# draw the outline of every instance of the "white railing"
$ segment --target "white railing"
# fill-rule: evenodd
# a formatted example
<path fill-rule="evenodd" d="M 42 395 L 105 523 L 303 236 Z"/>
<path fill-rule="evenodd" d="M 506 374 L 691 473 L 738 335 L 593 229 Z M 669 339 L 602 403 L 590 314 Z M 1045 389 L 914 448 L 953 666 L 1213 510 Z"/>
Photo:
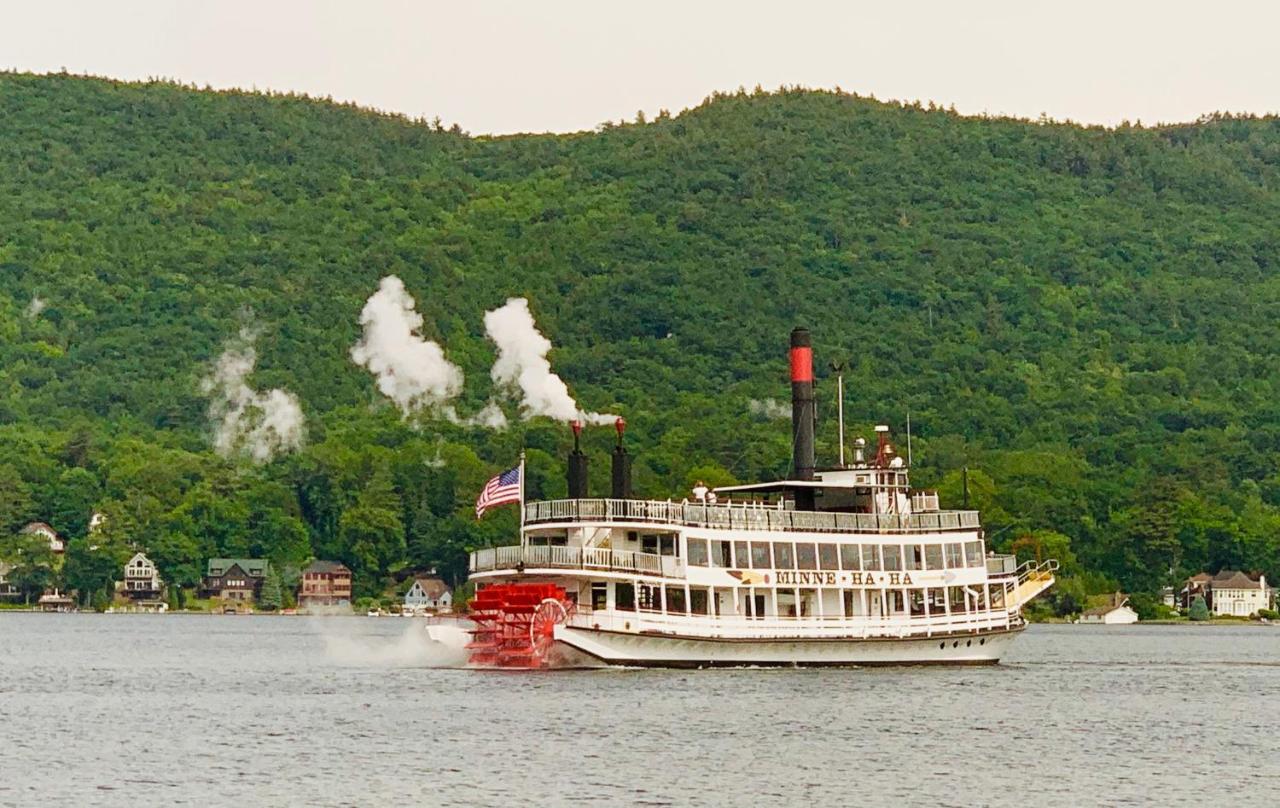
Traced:
<path fill-rule="evenodd" d="M 978 511 L 946 511 L 905 515 L 794 511 L 747 503 L 740 504 L 710 505 L 640 500 L 598 499 L 531 501 L 524 506 L 524 523 L 597 522 L 659 524 L 746 530 L 859 533 L 914 533 L 975 530 L 980 527 Z"/>
<path fill-rule="evenodd" d="M 474 573 L 498 570 L 519 570 L 531 568 L 561 568 L 614 571 L 666 577 L 683 578 L 685 573 L 683 561 L 678 558 L 647 553 L 600 548 L 569 546 L 527 546 L 515 545 L 477 550 L 470 553 L 470 571 Z"/>
<path fill-rule="evenodd" d="M 783 617 L 752 618 L 738 615 L 715 616 L 671 614 L 649 611 L 594 611 L 580 607 L 568 620 L 571 627 L 635 633 L 661 633 L 688 636 L 727 638 L 851 638 L 942 636 L 1006 629 L 1022 625 L 1022 619 L 1016 609 L 995 608 L 990 610 L 925 616 Z"/>

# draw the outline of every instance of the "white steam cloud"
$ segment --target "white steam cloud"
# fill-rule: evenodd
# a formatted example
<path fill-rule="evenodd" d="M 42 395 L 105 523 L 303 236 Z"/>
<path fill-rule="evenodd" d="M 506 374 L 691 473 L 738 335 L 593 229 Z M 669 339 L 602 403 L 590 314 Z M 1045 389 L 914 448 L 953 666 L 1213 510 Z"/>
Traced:
<path fill-rule="evenodd" d="M 484 319 L 486 332 L 497 347 L 497 358 L 491 370 L 492 379 L 500 386 L 520 393 L 522 415 L 526 418 L 542 415 L 564 422 L 580 418 L 589 423 L 603 424 L 615 421 L 616 415 L 581 412 L 563 380 L 551 370 L 547 355 L 553 344 L 537 330 L 525 298 L 511 298 L 504 306 L 486 313 Z"/>
<path fill-rule="evenodd" d="M 37 319 L 47 306 L 47 302 L 38 296 L 33 296 L 28 305 L 25 311 L 27 318 L 32 319 Z"/>
<path fill-rule="evenodd" d="M 791 417 L 791 407 L 770 397 L 762 400 L 751 399 L 748 403 L 748 410 L 753 415 L 769 419 L 786 419 Z"/>
<path fill-rule="evenodd" d="M 364 328 L 363 337 L 351 350 L 352 360 L 375 374 L 379 390 L 394 401 L 406 415 L 420 409 L 441 407 L 461 392 L 464 379 L 462 371 L 446 359 L 440 345 L 421 336 L 419 332 L 424 319 L 416 310 L 416 303 L 397 276 L 387 276 L 381 280 L 378 291 L 369 298 L 361 313 L 360 321 Z"/>
<path fill-rule="evenodd" d="M 258 392 L 249 387 L 246 380 L 256 365 L 255 334 L 245 327 L 236 339 L 231 341 L 217 361 L 211 374 L 202 381 L 202 391 L 212 396 L 208 414 L 214 423 L 214 448 L 222 456 L 246 455 L 256 463 L 266 462 L 278 454 L 301 448 L 305 436 L 304 419 L 298 400 L 293 394 L 280 389 Z"/>

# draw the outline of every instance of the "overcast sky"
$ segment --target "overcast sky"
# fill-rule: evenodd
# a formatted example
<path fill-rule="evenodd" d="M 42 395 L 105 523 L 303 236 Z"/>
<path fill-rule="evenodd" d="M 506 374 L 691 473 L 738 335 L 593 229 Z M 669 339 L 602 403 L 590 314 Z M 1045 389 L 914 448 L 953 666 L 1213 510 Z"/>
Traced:
<path fill-rule="evenodd" d="M 592 129 L 601 122 L 693 106 L 714 90 L 791 85 L 835 87 L 883 98 L 934 101 L 966 112 L 1052 117 L 1094 123 L 1185 121 L 1216 111 L 1280 112 L 1280 2 L 1145 0 L 858 2 L 644 0 L 640 2 L 357 0 L 312 3 L 299 0 L 84 0 L 0 0 L 0 66 L 34 72 L 67 71 L 131 79 L 161 76 L 202 85 L 299 91 L 458 124 L 474 134 Z"/>

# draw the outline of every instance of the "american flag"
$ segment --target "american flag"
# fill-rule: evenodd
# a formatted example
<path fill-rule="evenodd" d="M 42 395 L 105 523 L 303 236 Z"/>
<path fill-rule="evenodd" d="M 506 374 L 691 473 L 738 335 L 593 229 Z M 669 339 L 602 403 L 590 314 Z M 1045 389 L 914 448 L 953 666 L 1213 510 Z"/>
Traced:
<path fill-rule="evenodd" d="M 498 505 L 521 501 L 520 467 L 518 466 L 501 473 L 488 481 L 476 502 L 476 516 L 478 520 L 487 509 Z"/>

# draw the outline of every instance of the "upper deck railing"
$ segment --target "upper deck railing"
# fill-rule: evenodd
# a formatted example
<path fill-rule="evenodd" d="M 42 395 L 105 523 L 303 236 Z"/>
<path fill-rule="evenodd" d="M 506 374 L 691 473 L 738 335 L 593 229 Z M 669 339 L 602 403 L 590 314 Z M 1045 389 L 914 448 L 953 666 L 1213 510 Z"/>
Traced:
<path fill-rule="evenodd" d="M 650 524 L 745 530 L 835 533 L 921 533 L 947 531 L 976 530 L 980 525 L 977 511 L 946 511 L 906 515 L 795 511 L 748 503 L 717 505 L 678 503 L 667 501 L 603 499 L 577 499 L 528 502 L 524 507 L 525 523 L 601 522 Z"/>

